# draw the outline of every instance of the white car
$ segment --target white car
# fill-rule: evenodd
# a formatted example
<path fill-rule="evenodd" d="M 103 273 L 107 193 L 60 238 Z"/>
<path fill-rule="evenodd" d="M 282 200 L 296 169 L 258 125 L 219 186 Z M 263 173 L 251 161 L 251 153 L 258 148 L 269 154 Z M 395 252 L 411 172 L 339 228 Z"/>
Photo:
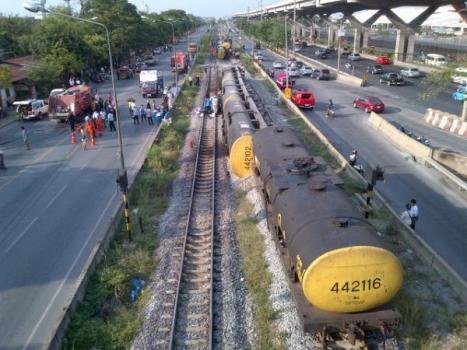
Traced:
<path fill-rule="evenodd" d="M 274 67 L 272 68 L 278 69 L 282 69 L 284 68 L 284 64 L 282 62 L 278 61 L 274 61 L 272 65 Z"/>
<path fill-rule="evenodd" d="M 297 68 L 293 67 L 289 67 L 286 71 L 288 73 L 289 77 L 300 77 L 300 70 Z"/>
<path fill-rule="evenodd" d="M 420 77 L 422 76 L 422 72 L 417 68 L 411 67 L 405 67 L 407 68 L 403 68 L 400 70 L 400 74 L 403 76 L 411 78 Z"/>
<path fill-rule="evenodd" d="M 308 66 L 302 66 L 302 68 L 300 70 L 301 75 L 304 76 L 311 76 L 312 73 L 313 75 L 313 68 Z"/>
<path fill-rule="evenodd" d="M 255 52 L 253 56 L 255 60 L 263 60 L 263 57 L 261 53 L 259 52 Z"/>
<path fill-rule="evenodd" d="M 459 67 L 455 69 L 455 74 L 451 76 L 452 81 L 455 83 L 462 85 L 467 85 L 467 68 L 465 67 Z"/>
<path fill-rule="evenodd" d="M 352 61 L 356 61 L 361 59 L 361 57 L 359 53 L 353 53 L 349 54 L 347 58 Z"/>

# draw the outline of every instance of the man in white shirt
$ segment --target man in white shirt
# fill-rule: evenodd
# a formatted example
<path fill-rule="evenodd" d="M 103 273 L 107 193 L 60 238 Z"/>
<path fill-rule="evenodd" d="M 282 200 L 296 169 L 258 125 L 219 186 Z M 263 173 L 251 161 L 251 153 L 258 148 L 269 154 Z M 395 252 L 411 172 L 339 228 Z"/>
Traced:
<path fill-rule="evenodd" d="M 419 211 L 416 200 L 415 199 L 411 199 L 410 203 L 411 205 L 409 213 L 411 221 L 410 227 L 413 229 L 415 229 L 415 225 L 418 220 L 419 215 Z"/>
<path fill-rule="evenodd" d="M 116 128 L 114 123 L 115 119 L 115 118 L 111 110 L 107 115 L 107 119 L 109 123 L 109 127 L 110 131 L 116 131 Z"/>

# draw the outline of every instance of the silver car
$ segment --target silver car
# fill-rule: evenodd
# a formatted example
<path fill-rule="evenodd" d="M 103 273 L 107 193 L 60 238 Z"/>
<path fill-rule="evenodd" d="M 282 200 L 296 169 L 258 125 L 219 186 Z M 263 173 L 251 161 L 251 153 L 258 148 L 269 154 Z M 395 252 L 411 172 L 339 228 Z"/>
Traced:
<path fill-rule="evenodd" d="M 278 61 L 274 61 L 272 65 L 273 65 L 273 68 L 278 69 L 282 69 L 284 68 L 284 64 L 282 62 Z"/>
<path fill-rule="evenodd" d="M 301 67 L 300 71 L 303 76 L 311 76 L 311 75 L 313 72 L 313 68 L 308 66 L 302 66 L 302 69 Z"/>
<path fill-rule="evenodd" d="M 349 54 L 347 58 L 352 61 L 356 61 L 361 59 L 361 57 L 359 53 L 353 53 Z"/>
<path fill-rule="evenodd" d="M 407 68 L 403 68 L 400 70 L 400 74 L 403 76 L 411 78 L 421 77 L 422 75 L 421 71 L 417 68 L 411 67 L 405 67 Z"/>

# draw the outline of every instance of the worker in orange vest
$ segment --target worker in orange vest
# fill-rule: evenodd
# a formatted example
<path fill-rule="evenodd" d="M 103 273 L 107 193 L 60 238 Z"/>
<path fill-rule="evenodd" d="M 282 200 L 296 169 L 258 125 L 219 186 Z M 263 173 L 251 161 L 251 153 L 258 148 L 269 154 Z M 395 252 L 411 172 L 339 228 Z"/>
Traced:
<path fill-rule="evenodd" d="M 98 113 L 96 121 L 96 125 L 98 136 L 102 136 L 103 132 L 104 124 L 104 122 L 100 113 L 99 115 Z"/>
<path fill-rule="evenodd" d="M 91 141 L 91 145 L 94 146 L 96 145 L 95 138 L 95 130 L 93 121 L 88 119 L 86 122 L 86 130 L 88 134 Z"/>

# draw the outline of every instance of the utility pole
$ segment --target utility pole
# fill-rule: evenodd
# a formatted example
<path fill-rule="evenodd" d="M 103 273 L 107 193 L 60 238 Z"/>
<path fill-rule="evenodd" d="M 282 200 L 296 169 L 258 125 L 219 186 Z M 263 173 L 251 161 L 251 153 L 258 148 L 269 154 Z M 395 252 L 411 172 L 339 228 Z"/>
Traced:
<path fill-rule="evenodd" d="M 289 87 L 289 82 L 288 63 L 288 51 L 287 28 L 287 12 L 284 16 L 285 37 L 285 48 L 286 66 L 286 89 L 290 88 Z"/>
<path fill-rule="evenodd" d="M 293 44 L 292 46 L 293 50 L 293 54 L 296 59 L 295 47 L 296 41 L 296 1 L 294 0 L 293 20 L 293 27 L 292 38 Z"/>
<path fill-rule="evenodd" d="M 263 5 L 262 0 L 258 1 L 260 2 L 260 12 L 261 10 L 260 15 L 260 21 L 264 20 L 263 19 Z"/>

